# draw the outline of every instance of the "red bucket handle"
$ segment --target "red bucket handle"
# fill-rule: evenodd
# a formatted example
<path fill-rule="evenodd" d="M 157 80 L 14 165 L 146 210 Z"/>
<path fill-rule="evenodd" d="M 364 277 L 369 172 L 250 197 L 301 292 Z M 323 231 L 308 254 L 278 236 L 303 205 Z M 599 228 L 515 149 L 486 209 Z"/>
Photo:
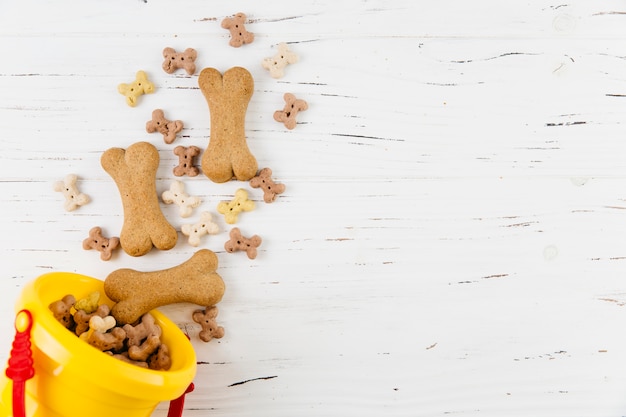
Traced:
<path fill-rule="evenodd" d="M 30 337 L 33 322 L 32 313 L 28 310 L 22 310 L 16 314 L 15 323 L 15 327 L 16 333 L 13 341 L 7 368 L 5 372 L 6 376 L 13 381 L 12 403 L 13 417 L 25 417 L 25 400 L 24 396 L 25 388 L 25 382 L 34 376 L 35 371 L 33 365 Z"/>

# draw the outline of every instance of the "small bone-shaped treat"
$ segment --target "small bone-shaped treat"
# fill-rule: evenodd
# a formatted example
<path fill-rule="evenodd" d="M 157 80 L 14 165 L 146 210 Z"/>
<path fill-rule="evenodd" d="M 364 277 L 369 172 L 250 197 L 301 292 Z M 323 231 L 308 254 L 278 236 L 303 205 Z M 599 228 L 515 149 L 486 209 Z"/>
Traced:
<path fill-rule="evenodd" d="M 58 192 L 62 192 L 65 198 L 65 202 L 64 207 L 66 211 L 72 211 L 86 204 L 90 201 L 89 197 L 85 194 L 81 193 L 76 185 L 78 178 L 75 174 L 68 174 L 63 181 L 58 181 L 54 183 L 54 190 Z"/>
<path fill-rule="evenodd" d="M 74 309 L 78 311 L 79 310 L 83 310 L 84 312 L 89 314 L 97 310 L 99 306 L 100 295 L 100 291 L 91 291 L 87 296 L 76 301 L 74 305 Z"/>
<path fill-rule="evenodd" d="M 284 70 L 287 65 L 290 64 L 296 63 L 299 59 L 298 55 L 291 51 L 289 49 L 286 43 L 278 43 L 278 52 L 272 57 L 265 58 L 262 62 L 262 67 L 268 70 L 270 74 L 273 78 L 282 78 L 284 75 Z"/>
<path fill-rule="evenodd" d="M 115 327 L 116 321 L 114 317 L 110 316 L 100 317 L 99 315 L 95 315 L 90 318 L 89 323 L 89 327 L 95 331 L 105 332 Z"/>
<path fill-rule="evenodd" d="M 113 306 L 111 313 L 119 323 L 134 323 L 144 314 L 158 307 L 176 303 L 187 302 L 202 305 L 213 305 L 218 303 L 224 294 L 225 284 L 217 271 L 218 259 L 215 253 L 207 249 L 200 249 L 190 259 L 179 265 L 168 269 L 148 272 L 142 272 L 127 268 L 114 271 L 105 278 L 104 288 L 108 297 L 117 303 Z"/>
<path fill-rule="evenodd" d="M 254 209 L 255 205 L 254 201 L 248 199 L 248 194 L 246 190 L 241 188 L 236 191 L 233 199 L 229 202 L 220 202 L 217 207 L 218 212 L 224 215 L 226 223 L 233 224 L 237 222 L 239 213 L 246 211 L 250 211 Z"/>
<path fill-rule="evenodd" d="M 210 212 L 202 212 L 199 223 L 192 224 L 183 224 L 181 228 L 181 232 L 188 237 L 188 243 L 196 248 L 200 243 L 202 236 L 211 234 L 215 234 L 219 233 L 219 228 L 217 224 L 212 221 L 212 216 Z"/>
<path fill-rule="evenodd" d="M 94 249 L 100 252 L 100 256 L 101 260 L 106 261 L 110 260 L 114 250 L 118 248 L 120 242 L 118 237 L 105 238 L 102 234 L 101 228 L 96 226 L 89 231 L 89 237 L 83 240 L 82 247 L 86 250 Z"/>
<path fill-rule="evenodd" d="M 176 134 L 180 132 L 184 128 L 183 122 L 179 120 L 171 121 L 165 118 L 163 110 L 159 109 L 155 109 L 152 113 L 152 119 L 146 123 L 146 132 L 151 133 L 157 132 L 162 133 L 165 143 L 170 144 L 176 139 Z"/>
<path fill-rule="evenodd" d="M 134 345 L 129 347 L 128 353 L 130 360 L 141 361 L 146 361 L 151 354 L 157 350 L 161 343 L 159 336 L 153 335 L 147 338 L 141 345 Z"/>
<path fill-rule="evenodd" d="M 261 245 L 262 241 L 261 237 L 257 235 L 253 235 L 252 237 L 248 238 L 243 236 L 237 226 L 231 230 L 230 235 L 230 240 L 227 241 L 224 246 L 227 251 L 231 253 L 238 251 L 245 251 L 249 259 L 255 259 L 257 255 L 257 248 Z"/>
<path fill-rule="evenodd" d="M 119 327 L 115 327 L 111 332 L 103 333 L 105 332 L 95 331 L 90 334 L 87 340 L 88 343 L 102 351 L 107 351 L 111 350 L 118 351 L 122 350 L 126 336 L 125 331 Z"/>
<path fill-rule="evenodd" d="M 146 339 L 151 336 L 155 336 L 160 337 L 162 332 L 161 327 L 156 323 L 154 317 L 148 313 L 142 316 L 140 323 L 134 326 L 130 324 L 125 324 L 123 327 L 126 333 L 128 341 L 127 342 L 128 346 L 139 346 Z"/>
<path fill-rule="evenodd" d="M 101 304 L 97 309 L 97 310 L 91 313 L 88 313 L 81 309 L 78 309 L 74 315 L 74 320 L 76 323 L 75 333 L 79 336 L 85 332 L 89 329 L 89 324 L 92 317 L 96 315 L 103 318 L 110 315 L 110 307 L 106 304 Z"/>
<path fill-rule="evenodd" d="M 192 213 L 194 208 L 198 207 L 202 203 L 199 197 L 188 195 L 184 190 L 184 184 L 179 181 L 173 181 L 170 186 L 170 189 L 163 192 L 162 195 L 162 199 L 165 204 L 176 204 L 179 208 L 179 215 L 184 218 L 189 217 Z"/>
<path fill-rule="evenodd" d="M 198 175 L 200 171 L 195 165 L 194 161 L 196 156 L 200 155 L 200 149 L 196 146 L 192 146 L 186 147 L 179 145 L 174 148 L 173 153 L 179 157 L 179 165 L 173 169 L 173 174 L 178 177 L 186 175 L 190 177 L 194 177 Z"/>
<path fill-rule="evenodd" d="M 178 236 L 176 229 L 168 223 L 160 208 L 158 196 L 156 190 L 156 174 L 160 160 L 158 152 L 152 144 L 145 142 L 139 142 L 132 145 L 125 150 L 120 148 L 111 148 L 104 152 L 101 158 L 101 165 L 114 180 L 119 190 L 123 205 L 124 221 L 120 235 L 120 243 L 125 252 L 132 256 L 141 256 L 147 253 L 154 247 L 163 250 L 168 250 L 175 246 Z"/>
<path fill-rule="evenodd" d="M 228 44 L 234 47 L 239 47 L 244 44 L 248 44 L 253 42 L 254 38 L 254 34 L 247 31 L 245 27 L 246 15 L 240 12 L 231 17 L 224 18 L 221 24 L 222 28 L 229 30 L 231 35 L 231 39 Z"/>
<path fill-rule="evenodd" d="M 154 85 L 148 78 L 146 73 L 140 70 L 136 74 L 136 79 L 132 82 L 128 84 L 124 83 L 118 85 L 118 92 L 126 97 L 126 102 L 129 106 L 133 107 L 137 105 L 140 96 L 146 94 L 153 93 L 155 89 Z"/>
<path fill-rule="evenodd" d="M 166 73 L 170 74 L 174 73 L 177 69 L 182 68 L 190 75 L 194 74 L 196 68 L 195 61 L 197 57 L 197 53 L 195 49 L 191 48 L 187 48 L 184 52 L 179 53 L 174 49 L 170 47 L 166 47 L 163 51 L 163 55 L 164 59 L 162 67 Z"/>
<path fill-rule="evenodd" d="M 197 310 L 193 313 L 192 317 L 195 322 L 201 325 L 202 329 L 199 333 L 199 338 L 205 342 L 208 342 L 214 338 L 221 338 L 224 336 L 225 332 L 223 327 L 218 325 L 216 319 L 218 312 L 218 308 L 215 306 L 211 306 L 201 310 Z"/>
<path fill-rule="evenodd" d="M 284 99 L 286 103 L 282 111 L 278 110 L 274 112 L 274 119 L 279 122 L 283 123 L 287 129 L 291 130 L 295 128 L 296 124 L 296 118 L 297 114 L 301 111 L 307 110 L 308 106 L 307 102 L 301 99 L 296 99 L 295 95 L 291 93 L 284 93 Z"/>
<path fill-rule="evenodd" d="M 75 297 L 69 293 L 61 299 L 53 302 L 49 304 L 49 308 L 52 312 L 54 317 L 65 327 L 69 329 L 73 327 L 75 323 L 72 315 L 71 310 L 74 305 L 76 301 Z"/>
<path fill-rule="evenodd" d="M 171 358 L 169 353 L 169 349 L 166 344 L 162 343 L 154 354 L 151 355 L 148 361 L 149 368 L 155 370 L 169 370 L 171 367 Z"/>
<path fill-rule="evenodd" d="M 198 80 L 199 86 L 208 104 L 210 112 L 210 137 L 208 146 L 202 156 L 201 165 L 202 170 L 207 177 L 217 183 L 223 183 L 234 178 L 240 181 L 248 181 L 256 174 L 258 165 L 256 160 L 250 151 L 246 142 L 245 131 L 245 118 L 246 110 L 254 89 L 254 81 L 249 71 L 240 67 L 233 67 L 222 74 L 214 68 L 206 68 L 201 71 Z"/>
<path fill-rule="evenodd" d="M 270 203 L 274 201 L 278 195 L 284 192 L 286 188 L 284 184 L 275 183 L 271 177 L 272 173 L 271 168 L 263 168 L 258 174 L 250 180 L 250 186 L 254 188 L 261 188 L 264 193 L 264 200 L 266 203 Z"/>

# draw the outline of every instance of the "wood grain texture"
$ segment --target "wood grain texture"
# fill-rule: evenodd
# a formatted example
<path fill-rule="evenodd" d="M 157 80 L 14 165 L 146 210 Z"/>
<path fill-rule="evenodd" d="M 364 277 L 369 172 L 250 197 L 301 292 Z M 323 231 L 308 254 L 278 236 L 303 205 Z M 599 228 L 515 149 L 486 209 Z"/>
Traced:
<path fill-rule="evenodd" d="M 0 14 L 0 41 L 6 56 L 0 67 L 0 224 L 5 233 L 0 245 L 4 275 L 0 282 L 0 353 L 7 358 L 13 333 L 13 305 L 23 284 L 48 271 L 71 271 L 102 278 L 115 269 L 158 270 L 180 264 L 195 251 L 181 236 L 175 248 L 134 259 L 119 252 L 109 263 L 80 246 L 92 226 L 101 226 L 106 234 L 118 234 L 124 219 L 116 185 L 98 164 L 104 150 L 146 140 L 157 146 L 162 161 L 157 174 L 157 192 L 168 189 L 178 160 L 171 150 L 177 145 L 206 147 L 210 131 L 208 108 L 194 76 L 162 72 L 162 48 L 196 48 L 198 68 L 243 66 L 252 73 L 256 86 L 245 117 L 248 145 L 262 167 L 272 167 L 274 178 L 288 187 L 275 203 L 264 204 L 260 190 L 250 190 L 258 209 L 242 216 L 237 226 L 264 239 L 256 260 L 223 251 L 229 226 L 221 220 L 222 234 L 207 237 L 201 246 L 217 252 L 226 289 L 218 318 L 226 337 L 206 344 L 196 338 L 200 327 L 190 319 L 191 304 L 162 308 L 192 338 L 199 362 L 195 391 L 187 396 L 184 416 L 519 416 L 626 416 L 626 337 L 622 334 L 626 324 L 626 161 L 624 148 L 626 101 L 626 9 L 622 1 L 587 2 L 460 0 L 430 2 L 369 0 L 281 2 L 223 2 L 147 0 L 70 1 L 5 1 Z M 244 183 L 215 184 L 201 176 L 184 179 L 186 192 L 202 197 L 202 208 L 211 211 Z M 158 89 L 133 109 L 127 106 L 115 86 L 132 80 L 137 69 L 146 70 Z M 155 107 L 186 124 L 178 140 L 170 146 L 143 128 Z M 93 201 L 71 214 L 63 210 L 62 197 L 51 185 L 69 173 L 77 173 L 81 190 Z M 240 11 L 246 12 L 255 43 L 232 49 L 220 19 Z M 305 99 L 309 105 L 292 132 L 271 118 L 287 91 Z M 260 66 L 263 58 L 273 55 L 279 42 L 286 42 L 301 58 L 277 81 Z M 161 205 L 164 214 L 179 231 L 183 222 L 174 206 Z M 166 416 L 165 403 L 153 415 Z"/>

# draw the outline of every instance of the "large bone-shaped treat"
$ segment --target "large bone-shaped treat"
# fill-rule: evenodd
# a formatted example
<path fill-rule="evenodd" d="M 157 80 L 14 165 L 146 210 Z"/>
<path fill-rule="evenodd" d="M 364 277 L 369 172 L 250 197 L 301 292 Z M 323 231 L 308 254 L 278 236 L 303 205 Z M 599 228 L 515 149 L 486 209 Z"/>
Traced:
<path fill-rule="evenodd" d="M 120 148 L 111 148 L 104 152 L 101 158 L 101 165 L 117 184 L 123 204 L 124 221 L 120 237 L 120 243 L 125 252 L 132 256 L 140 256 L 149 252 L 153 246 L 162 250 L 168 250 L 175 246 L 178 237 L 176 229 L 168 223 L 161 210 L 156 190 L 156 174 L 160 158 L 157 150 L 152 144 L 145 142 L 139 142 L 132 145 L 125 150 Z"/>
<path fill-rule="evenodd" d="M 132 323 L 139 319 L 142 315 L 158 307 L 181 302 L 187 302 L 211 307 L 220 301 L 225 291 L 225 285 L 220 275 L 216 273 L 218 263 L 218 259 L 215 253 L 207 249 L 200 249 L 192 257 L 180 265 L 164 270 L 148 272 L 142 272 L 127 268 L 114 271 L 105 278 L 104 287 L 105 292 L 110 299 L 116 302 L 112 309 L 111 313 L 119 323 Z"/>
<path fill-rule="evenodd" d="M 206 68 L 201 71 L 198 80 L 199 86 L 208 103 L 210 114 L 210 137 L 208 146 L 202 157 L 201 166 L 204 173 L 208 178 L 217 183 L 223 183 L 234 178 L 241 181 L 248 181 L 257 174 L 257 162 L 247 146 L 245 134 L 245 116 L 248 104 L 253 93 L 254 81 L 249 71 L 241 67 L 232 67 L 223 74 L 213 68 Z"/>

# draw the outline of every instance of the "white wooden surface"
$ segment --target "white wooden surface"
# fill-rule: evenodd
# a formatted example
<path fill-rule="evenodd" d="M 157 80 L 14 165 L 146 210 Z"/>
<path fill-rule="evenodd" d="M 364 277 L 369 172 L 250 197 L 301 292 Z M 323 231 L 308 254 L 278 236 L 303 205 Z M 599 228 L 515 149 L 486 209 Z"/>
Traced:
<path fill-rule="evenodd" d="M 103 150 L 146 140 L 158 146 L 162 160 L 157 191 L 168 189 L 177 160 L 171 150 L 176 144 L 206 146 L 210 129 L 208 108 L 193 76 L 165 74 L 161 69 L 163 47 L 198 49 L 198 68 L 245 66 L 255 77 L 255 90 L 246 119 L 247 140 L 261 167 L 269 166 L 288 189 L 273 205 L 263 204 L 260 192 L 243 183 L 212 184 L 206 177 L 184 178 L 187 191 L 203 198 L 201 209 L 212 210 L 243 185 L 257 201 L 257 211 L 243 214 L 238 226 L 265 239 L 256 260 L 223 251 L 228 227 L 201 245 L 217 252 L 227 289 L 219 317 L 227 335 L 206 345 L 193 337 L 199 331 L 188 315 L 196 306 L 180 305 L 162 309 L 192 336 L 200 363 L 193 393 L 187 396 L 185 416 L 626 416 L 626 134 L 626 3 L 622 1 L 383 1 L 226 2 L 143 0 L 5 1 L 0 7 L 0 43 L 4 55 L 0 68 L 0 204 L 1 210 L 0 351 L 6 359 L 13 335 L 13 305 L 23 284 L 48 271 L 73 271 L 101 278 L 121 266 L 153 271 L 182 263 L 195 251 L 182 237 L 174 249 L 134 259 L 120 252 L 108 263 L 80 246 L 90 228 L 99 225 L 111 236 L 120 230 L 123 215 L 117 188 L 98 162 Z M 186 123 L 182 136 L 172 146 L 145 132 L 144 125 L 155 107 Z M 115 86 L 132 80 L 137 69 L 146 70 L 158 88 L 134 109 L 127 106 Z M 93 201 L 72 213 L 64 212 L 62 196 L 51 185 L 70 172 L 79 175 L 81 188 Z M 257 40 L 238 49 L 228 46 L 229 33 L 218 25 L 223 18 L 239 11 L 247 13 Z M 301 58 L 281 80 L 272 79 L 259 63 L 285 41 Z M 292 132 L 271 118 L 289 91 L 310 103 Z M 185 222 L 171 205 L 161 208 L 177 229 Z M 166 416 L 164 403 L 153 415 Z"/>

